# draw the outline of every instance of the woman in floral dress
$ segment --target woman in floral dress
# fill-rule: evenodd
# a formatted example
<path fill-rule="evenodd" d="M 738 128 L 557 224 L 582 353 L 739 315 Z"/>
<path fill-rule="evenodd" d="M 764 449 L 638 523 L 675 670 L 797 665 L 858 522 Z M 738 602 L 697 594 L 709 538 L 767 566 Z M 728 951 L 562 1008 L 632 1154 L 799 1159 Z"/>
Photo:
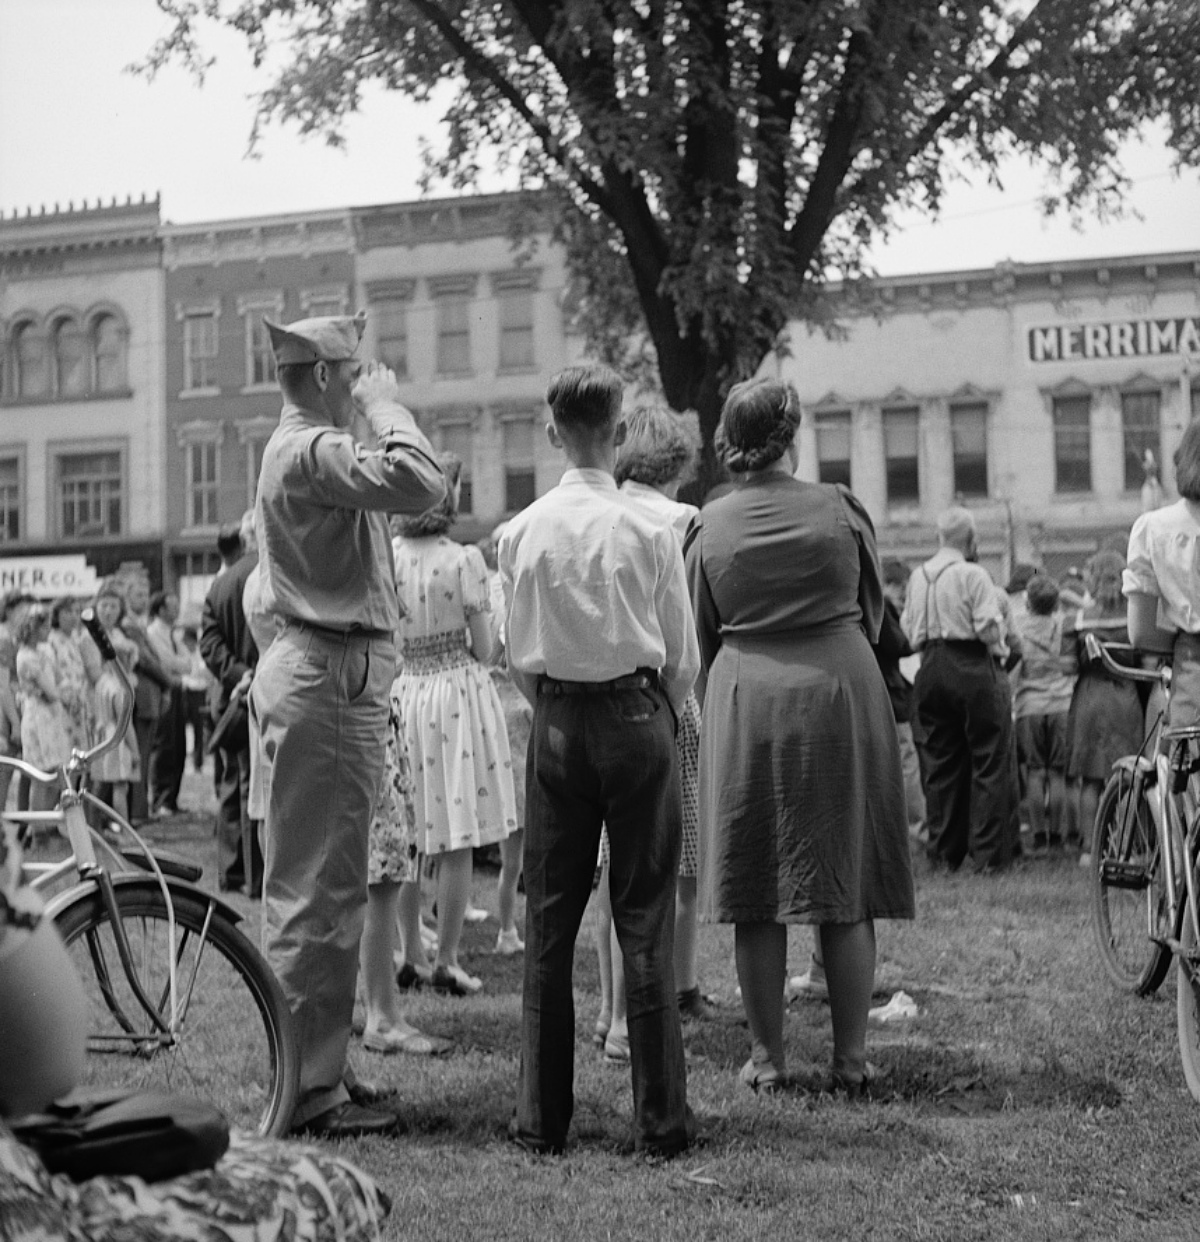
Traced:
<path fill-rule="evenodd" d="M 52 771 L 69 759 L 71 748 L 70 722 L 63 704 L 55 670 L 55 661 L 49 645 L 50 613 L 45 607 L 36 604 L 23 616 L 17 631 L 18 649 L 16 661 L 18 690 L 22 713 L 21 737 L 23 758 L 36 767 Z M 33 783 L 30 806 L 32 810 L 51 810 L 57 799 L 57 786 Z"/>
<path fill-rule="evenodd" d="M 503 709 L 488 670 L 496 645 L 496 621 L 489 595 L 487 570 L 478 547 L 456 544 L 446 533 L 457 516 L 460 462 L 449 456 L 442 461 L 451 485 L 445 502 L 422 516 L 402 520 L 393 545 L 401 612 L 399 671 L 392 690 L 412 766 L 415 819 L 420 852 L 437 862 L 438 946 L 432 981 L 435 988 L 458 996 L 476 992 L 483 984 L 459 965 L 458 950 L 472 879 L 472 849 L 502 841 L 517 828 L 511 757 Z"/>
<path fill-rule="evenodd" d="M 55 667 L 62 703 L 70 720 L 72 745 L 83 749 L 90 745 L 92 737 L 93 689 L 101 671 L 101 660 L 93 642 L 80 625 L 80 605 L 73 597 L 62 597 L 50 607 L 51 626 L 49 640 L 55 663 Z"/>

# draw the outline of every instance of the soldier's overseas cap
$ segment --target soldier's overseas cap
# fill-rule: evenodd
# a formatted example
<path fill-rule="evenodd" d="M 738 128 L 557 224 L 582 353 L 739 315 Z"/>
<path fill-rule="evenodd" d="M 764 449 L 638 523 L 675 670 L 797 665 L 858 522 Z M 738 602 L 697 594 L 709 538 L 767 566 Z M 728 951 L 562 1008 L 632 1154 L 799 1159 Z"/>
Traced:
<path fill-rule="evenodd" d="M 279 325 L 264 317 L 263 322 L 269 333 L 276 364 L 283 365 L 311 363 L 321 360 L 331 362 L 351 360 L 355 355 L 365 327 L 366 313 L 361 311 L 355 317 L 316 317 L 304 319 L 287 325 Z"/>

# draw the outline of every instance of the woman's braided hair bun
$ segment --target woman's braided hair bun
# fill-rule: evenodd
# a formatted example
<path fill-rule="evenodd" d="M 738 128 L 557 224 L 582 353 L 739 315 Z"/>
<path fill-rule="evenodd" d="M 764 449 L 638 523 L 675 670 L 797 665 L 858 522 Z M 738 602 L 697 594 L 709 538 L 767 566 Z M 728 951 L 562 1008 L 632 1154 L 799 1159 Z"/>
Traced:
<path fill-rule="evenodd" d="M 739 473 L 761 470 L 780 459 L 791 444 L 801 420 L 801 411 L 798 397 L 792 385 L 774 379 L 755 379 L 736 384 L 727 396 L 714 440 L 715 450 L 728 470 Z"/>

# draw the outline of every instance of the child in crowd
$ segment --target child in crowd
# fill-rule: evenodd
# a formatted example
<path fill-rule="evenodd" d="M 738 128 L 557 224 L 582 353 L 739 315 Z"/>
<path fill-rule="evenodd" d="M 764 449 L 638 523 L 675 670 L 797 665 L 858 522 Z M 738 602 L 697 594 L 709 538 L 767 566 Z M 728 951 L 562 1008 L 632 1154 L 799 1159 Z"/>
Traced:
<path fill-rule="evenodd" d="M 1062 845 L 1064 833 L 1067 724 L 1074 683 L 1073 639 L 1069 634 L 1064 637 L 1065 617 L 1058 608 L 1060 589 L 1050 577 L 1039 574 L 1031 578 L 1026 588 L 1027 610 L 1017 623 L 1022 655 L 1012 674 L 1017 746 L 1027 774 L 1027 806 L 1035 849 Z"/>

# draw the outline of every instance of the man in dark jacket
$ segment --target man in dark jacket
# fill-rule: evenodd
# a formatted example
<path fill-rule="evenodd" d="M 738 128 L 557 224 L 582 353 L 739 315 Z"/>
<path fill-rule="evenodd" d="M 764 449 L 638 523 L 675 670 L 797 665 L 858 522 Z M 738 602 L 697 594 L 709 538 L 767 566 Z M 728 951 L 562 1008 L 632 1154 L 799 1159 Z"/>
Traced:
<path fill-rule="evenodd" d="M 126 597 L 127 613 L 121 624 L 122 632 L 135 643 L 138 653 L 134 689 L 133 726 L 139 753 L 139 776 L 131 783 L 130 800 L 130 818 L 135 824 L 147 821 L 151 816 L 148 788 L 151 750 L 159 719 L 164 714 L 174 688 L 182 684 L 180 678 L 169 673 L 163 666 L 147 634 L 150 594 L 148 578 L 140 573 L 127 577 Z"/>
<path fill-rule="evenodd" d="M 227 712 L 231 712 L 222 738 L 214 734 L 221 761 L 218 789 L 217 841 L 219 886 L 222 890 L 243 889 L 254 899 L 261 895 L 263 864 L 256 823 L 249 819 L 250 744 L 247 723 L 246 694 L 259 655 L 244 614 L 242 599 L 247 578 L 258 561 L 251 522 L 243 522 L 240 542 L 245 554 L 213 580 L 203 605 L 200 638 L 200 653 L 215 680 L 212 703 L 214 724 L 219 725 Z"/>

